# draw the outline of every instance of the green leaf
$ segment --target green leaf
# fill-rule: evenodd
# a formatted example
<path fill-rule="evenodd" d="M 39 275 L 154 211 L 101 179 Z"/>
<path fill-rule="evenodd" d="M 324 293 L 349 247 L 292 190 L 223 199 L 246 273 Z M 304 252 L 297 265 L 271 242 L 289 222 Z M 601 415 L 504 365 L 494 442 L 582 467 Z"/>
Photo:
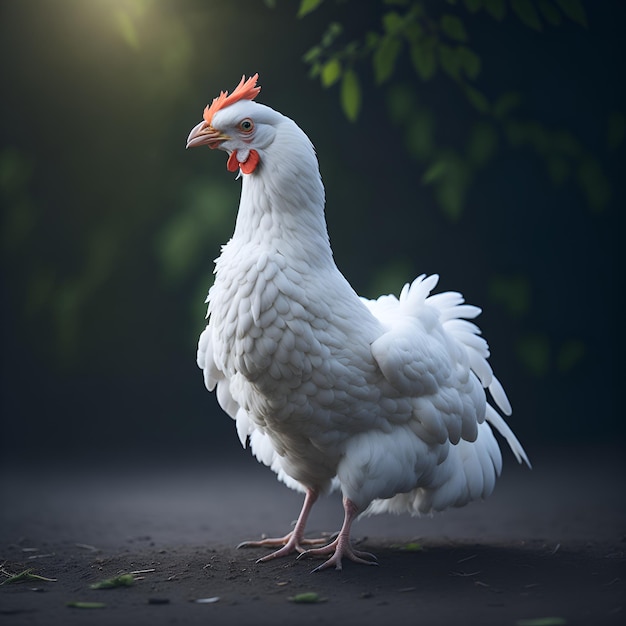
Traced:
<path fill-rule="evenodd" d="M 423 35 L 423 29 L 418 21 L 409 21 L 404 27 L 402 33 L 408 42 L 412 44 L 418 41 Z"/>
<path fill-rule="evenodd" d="M 324 602 L 325 600 L 321 598 L 316 592 L 304 592 L 289 598 L 290 601 L 296 603 L 303 603 L 308 604 L 315 603 Z"/>
<path fill-rule="evenodd" d="M 496 132 L 492 126 L 486 123 L 476 123 L 473 127 L 470 133 L 467 150 L 467 155 L 470 162 L 476 166 L 482 166 L 493 156 L 497 148 L 498 140 Z"/>
<path fill-rule="evenodd" d="M 357 119 L 361 106 L 361 89 L 358 77 L 352 69 L 348 69 L 344 72 L 341 85 L 340 100 L 342 108 L 348 120 L 353 122 Z"/>
<path fill-rule="evenodd" d="M 342 69 L 340 63 L 335 57 L 324 64 L 321 70 L 321 82 L 323 86 L 327 88 L 333 85 L 341 77 L 341 73 Z"/>
<path fill-rule="evenodd" d="M 385 36 L 380 42 L 373 55 L 372 59 L 375 79 L 379 85 L 387 81 L 394 71 L 396 60 L 401 49 L 401 41 L 395 37 L 391 36 Z"/>
<path fill-rule="evenodd" d="M 548 373 L 550 364 L 550 345 L 548 339 L 545 335 L 537 334 L 526 334 L 519 342 L 517 346 L 517 352 L 518 356 L 529 372 L 538 377 L 543 377 Z M 519 620 L 518 625 L 526 624 L 526 626 L 532 626 L 531 621 Z M 540 626 L 539 623 L 534 626 Z"/>
<path fill-rule="evenodd" d="M 358 40 L 353 40 L 348 43 L 344 46 L 343 52 L 344 58 L 354 58 L 362 47 L 362 45 Z"/>
<path fill-rule="evenodd" d="M 411 43 L 410 56 L 415 71 L 422 80 L 426 81 L 433 77 L 437 68 L 437 58 L 436 60 L 434 41 L 429 38 Z"/>
<path fill-rule="evenodd" d="M 365 49 L 371 51 L 377 46 L 381 38 L 380 34 L 372 31 L 368 31 L 365 35 Z"/>
<path fill-rule="evenodd" d="M 382 18 L 382 21 L 385 32 L 389 34 L 396 34 L 403 29 L 404 21 L 400 15 L 397 12 L 394 11 L 386 13 Z"/>
<path fill-rule="evenodd" d="M 498 20 L 502 20 L 506 13 L 506 6 L 504 0 L 484 0 L 484 7 L 487 12 L 494 18 Z"/>
<path fill-rule="evenodd" d="M 432 164 L 426 171 L 422 177 L 422 182 L 425 184 L 429 184 L 441 179 L 445 174 L 447 170 L 447 162 L 443 159 L 439 159 Z"/>
<path fill-rule="evenodd" d="M 581 340 L 573 339 L 565 342 L 560 349 L 557 356 L 557 367 L 560 372 L 566 373 L 572 370 L 584 357 L 586 350 L 585 345 Z"/>
<path fill-rule="evenodd" d="M 557 617 L 543 617 L 541 618 L 521 619 L 516 621 L 516 626 L 562 626 L 568 623 L 565 618 Z"/>
<path fill-rule="evenodd" d="M 450 38 L 454 40 L 463 42 L 467 41 L 467 34 L 464 26 L 462 22 L 458 17 L 450 15 L 442 15 L 440 23 L 442 31 Z"/>
<path fill-rule="evenodd" d="M 424 549 L 422 545 L 422 544 L 415 542 L 410 542 L 399 546 L 399 550 L 404 551 L 412 552 L 423 551 Z"/>
<path fill-rule="evenodd" d="M 505 117 L 520 104 L 521 98 L 519 94 L 514 92 L 508 92 L 503 94 L 498 98 L 493 106 L 493 114 L 497 119 L 501 119 Z"/>
<path fill-rule="evenodd" d="M 529 279 L 523 275 L 511 276 L 495 276 L 489 280 L 488 292 L 490 300 L 500 305 L 504 308 L 513 316 L 519 318 L 523 317 L 530 310 L 531 302 L 531 285 Z"/>
<path fill-rule="evenodd" d="M 460 65 L 469 79 L 475 79 L 480 72 L 482 63 L 480 57 L 472 50 L 464 46 L 460 46 L 458 49 L 458 59 Z"/>
<path fill-rule="evenodd" d="M 489 104 L 487 99 L 484 94 L 477 89 L 469 85 L 465 87 L 466 95 L 471 104 L 481 113 L 488 113 L 489 109 Z"/>
<path fill-rule="evenodd" d="M 323 35 L 320 43 L 323 48 L 327 48 L 333 44 L 335 40 L 343 31 L 343 26 L 338 22 L 331 22 L 328 26 L 326 30 Z"/>
<path fill-rule="evenodd" d="M 297 15 L 298 18 L 301 18 L 314 11 L 321 5 L 323 0 L 301 0 Z"/>
<path fill-rule="evenodd" d="M 322 66 L 319 62 L 316 62 L 311 65 L 311 67 L 309 71 L 309 76 L 312 80 L 313 79 L 320 75 Z"/>
<path fill-rule="evenodd" d="M 131 586 L 133 585 L 135 581 L 134 577 L 130 574 L 122 574 L 122 575 L 115 577 L 99 581 L 90 585 L 90 589 L 108 589 L 120 587 Z"/>
<path fill-rule="evenodd" d="M 405 84 L 394 84 L 389 89 L 387 95 L 387 105 L 390 119 L 395 124 L 405 123 L 410 116 L 412 112 L 416 109 L 417 101 L 415 90 Z"/>
<path fill-rule="evenodd" d="M 33 581 L 56 582 L 57 579 L 48 578 L 32 573 L 32 569 L 27 569 L 18 574 L 10 576 L 1 582 L 0 585 L 18 583 L 16 582 Z"/>
<path fill-rule="evenodd" d="M 156 239 L 156 251 L 161 262 L 164 278 L 175 285 L 185 277 L 202 257 L 202 251 L 207 240 L 217 243 L 228 236 L 230 214 L 228 206 L 233 197 L 228 189 L 212 181 L 198 179 L 184 189 L 179 210 L 173 213 L 163 225 Z M 205 210 L 207 206 L 211 207 L 210 211 Z"/>
<path fill-rule="evenodd" d="M 564 14 L 573 21 L 585 27 L 588 27 L 586 12 L 580 0 L 554 0 Z"/>
<path fill-rule="evenodd" d="M 511 0 L 511 5 L 514 12 L 524 24 L 538 31 L 542 31 L 542 25 L 539 17 L 531 1 L 529 0 Z"/>
<path fill-rule="evenodd" d="M 457 49 L 454 49 L 444 44 L 442 44 L 438 47 L 439 59 L 442 69 L 451 77 L 456 79 L 458 77 L 460 66 L 459 60 L 460 61 Z"/>
<path fill-rule="evenodd" d="M 481 9 L 483 5 L 483 1 L 481 0 L 465 0 L 464 3 L 466 7 L 469 12 L 474 13 Z"/>
<path fill-rule="evenodd" d="M 69 603 L 68 601 L 67 606 L 71 608 L 86 609 L 96 609 L 105 608 L 107 604 L 100 602 L 86 602 L 74 601 Z"/>
<path fill-rule="evenodd" d="M 462 183 L 461 179 L 454 178 L 438 186 L 436 194 L 437 199 L 443 212 L 450 220 L 454 222 L 458 220 L 462 214 L 465 202 L 466 188 L 467 185 Z"/>
<path fill-rule="evenodd" d="M 432 180 L 436 186 L 435 196 L 442 210 L 451 221 L 456 221 L 460 216 L 464 207 L 466 194 L 469 181 L 469 170 L 467 164 L 455 153 L 449 152 L 442 156 L 424 175 L 424 180 Z"/>
<path fill-rule="evenodd" d="M 302 59 L 305 63 L 311 64 L 316 61 L 317 61 L 320 56 L 322 52 L 322 47 L 318 45 L 311 47 L 303 56 Z"/>
<path fill-rule="evenodd" d="M 406 128 L 405 135 L 405 140 L 407 148 L 410 154 L 421 160 L 429 158 L 433 151 L 434 145 L 434 134 L 435 126 L 433 117 L 428 111 L 422 110 L 417 110 L 412 116 Z"/>
<path fill-rule="evenodd" d="M 547 0 L 537 0 L 539 10 L 545 21 L 552 25 L 557 26 L 561 24 L 562 20 L 561 15 L 555 7 Z"/>

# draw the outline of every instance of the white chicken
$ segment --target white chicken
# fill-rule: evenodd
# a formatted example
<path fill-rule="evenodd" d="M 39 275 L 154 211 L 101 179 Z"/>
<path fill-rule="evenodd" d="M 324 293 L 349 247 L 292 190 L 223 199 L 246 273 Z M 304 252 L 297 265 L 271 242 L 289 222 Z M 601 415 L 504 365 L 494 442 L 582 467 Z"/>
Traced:
<path fill-rule="evenodd" d="M 254 100 L 260 90 L 256 76 L 242 80 L 232 93 L 223 92 L 204 110 L 204 118 L 189 134 L 186 147 L 207 146 L 228 152 L 228 169 L 243 176 L 241 198 L 234 233 L 216 261 L 215 280 L 208 293 L 208 325 L 200 336 L 197 357 L 208 390 L 215 390 L 221 408 L 235 420 L 239 439 L 288 486 L 305 492 L 304 504 L 293 530 L 283 537 L 241 544 L 279 548 L 258 560 L 265 561 L 289 554 L 329 556 L 315 571 L 334 566 L 340 570 L 344 557 L 359 563 L 376 564 L 375 556 L 352 548 L 350 541 L 351 524 L 359 515 L 386 512 L 420 514 L 461 506 L 490 494 L 502 466 L 501 454 L 491 426 L 505 438 L 518 461 L 530 465 L 524 449 L 498 412 L 487 402 L 485 388 L 504 415 L 511 414 L 510 402 L 487 362 L 488 346 L 471 320 L 481 309 L 463 303 L 461 295 L 452 291 L 429 296 L 439 277 L 423 275 L 404 287 L 399 298 L 386 294 L 373 302 L 359 297 L 334 263 L 324 216 L 325 195 L 314 148 L 304 132 L 289 118 Z M 319 495 L 340 487 L 345 515 L 341 530 L 333 541 L 304 538 L 307 516 Z"/>

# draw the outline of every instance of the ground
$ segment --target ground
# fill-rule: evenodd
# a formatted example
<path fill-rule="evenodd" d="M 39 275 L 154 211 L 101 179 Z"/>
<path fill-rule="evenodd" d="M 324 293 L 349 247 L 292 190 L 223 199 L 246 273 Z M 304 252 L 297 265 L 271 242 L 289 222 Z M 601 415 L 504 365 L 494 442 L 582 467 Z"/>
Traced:
<path fill-rule="evenodd" d="M 354 533 L 362 548 L 377 554 L 380 565 L 374 568 L 346 562 L 344 569 L 310 573 L 317 561 L 289 557 L 260 565 L 255 562 L 264 549 L 235 549 L 238 541 L 285 533 L 300 508 L 301 496 L 278 483 L 271 473 L 249 458 L 126 461 L 113 457 L 109 464 L 89 463 L 38 466 L 13 464 L 2 471 L 0 525 L 0 564 L 7 575 L 27 571 L 55 581 L 31 580 L 0 585 L 0 626 L 75 624 L 155 625 L 164 624 L 380 624 L 393 619 L 393 624 L 490 624 L 518 626 L 595 625 L 623 624 L 626 583 L 626 510 L 623 486 L 624 462 L 619 449 L 532 449 L 533 471 L 517 466 L 510 454 L 505 457 L 505 471 L 491 499 L 429 518 L 379 516 L 358 521 Z M 337 530 L 343 514 L 337 494 L 319 500 L 309 523 L 310 534 Z M 90 589 L 92 583 L 130 572 L 135 580 L 132 586 L 101 590 Z M 99 602 L 104 608 L 71 608 L 70 602 Z M 317 603 L 302 603 L 293 601 L 306 593 L 317 593 Z"/>

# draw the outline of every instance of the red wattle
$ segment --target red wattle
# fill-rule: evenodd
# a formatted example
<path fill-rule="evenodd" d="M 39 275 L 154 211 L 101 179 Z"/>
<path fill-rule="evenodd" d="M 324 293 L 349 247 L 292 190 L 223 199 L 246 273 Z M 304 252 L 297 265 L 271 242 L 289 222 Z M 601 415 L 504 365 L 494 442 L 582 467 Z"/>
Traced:
<path fill-rule="evenodd" d="M 227 169 L 233 173 L 239 169 L 245 174 L 250 174 L 255 170 L 259 162 L 259 156 L 257 150 L 250 150 L 248 158 L 243 162 L 239 162 L 236 152 L 232 152 L 229 157 L 227 164 Z"/>
<path fill-rule="evenodd" d="M 233 172 L 237 171 L 238 168 L 239 170 L 239 164 L 237 159 L 236 152 L 232 152 L 229 157 L 228 159 L 227 166 L 228 171 Z"/>
<path fill-rule="evenodd" d="M 257 166 L 259 162 L 259 156 L 256 150 L 250 150 L 248 158 L 244 163 L 240 163 L 240 168 L 244 174 L 249 174 L 253 172 Z"/>

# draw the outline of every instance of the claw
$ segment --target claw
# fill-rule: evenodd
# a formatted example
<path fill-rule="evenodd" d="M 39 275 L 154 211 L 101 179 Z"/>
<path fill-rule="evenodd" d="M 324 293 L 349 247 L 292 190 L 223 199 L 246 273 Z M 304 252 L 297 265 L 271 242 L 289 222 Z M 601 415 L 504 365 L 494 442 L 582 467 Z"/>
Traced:
<path fill-rule="evenodd" d="M 333 565 L 335 565 L 335 570 L 342 571 L 342 563 L 340 557 L 337 561 L 334 556 L 323 563 L 319 566 L 310 571 L 312 573 L 316 573 L 325 569 L 327 569 Z M 353 561 L 362 564 L 374 566 L 379 566 L 378 562 L 352 558 Z"/>
<path fill-rule="evenodd" d="M 272 538 L 256 541 L 244 541 L 237 545 L 237 549 L 244 548 L 273 547 L 278 547 L 279 549 L 265 556 L 258 559 L 256 563 L 266 562 L 273 559 L 289 555 L 295 551 L 301 554 L 306 553 L 307 549 L 302 546 L 314 546 L 327 543 L 328 537 L 313 538 L 309 539 L 299 538 L 293 531 L 285 536 L 280 538 Z"/>
<path fill-rule="evenodd" d="M 358 508 L 348 498 L 344 498 L 344 505 L 345 515 L 343 525 L 336 538 L 330 543 L 323 547 L 310 549 L 296 557 L 299 559 L 304 557 L 326 555 L 332 555 L 326 561 L 312 571 L 314 573 L 334 566 L 338 570 L 342 570 L 342 559 L 346 558 L 356 563 L 368 565 L 378 565 L 376 556 L 371 553 L 357 550 L 352 547 L 350 541 L 350 534 L 351 524 L 358 514 Z"/>
<path fill-rule="evenodd" d="M 356 563 L 368 565 L 378 565 L 377 558 L 374 554 L 367 552 L 355 550 L 344 540 L 338 539 L 321 548 L 307 550 L 298 556 L 297 560 L 306 557 L 312 557 L 329 554 L 332 556 L 310 573 L 314 573 L 329 568 L 334 565 L 337 570 L 342 570 L 342 560 L 344 557 Z"/>
<path fill-rule="evenodd" d="M 325 544 L 328 538 L 306 539 L 303 537 L 307 519 L 311 509 L 317 497 L 317 492 L 313 490 L 309 489 L 306 494 L 302 509 L 293 530 L 283 537 L 275 538 L 269 538 L 257 541 L 244 541 L 237 545 L 237 548 L 264 547 L 277 547 L 279 549 L 255 561 L 258 563 L 266 562 L 295 552 L 303 553 L 306 549 L 301 546 Z"/>
<path fill-rule="evenodd" d="M 352 523 L 359 513 L 358 507 L 348 498 L 344 498 L 344 521 L 340 532 L 331 537 L 331 541 L 322 547 L 306 549 L 302 546 L 325 544 L 329 538 L 304 539 L 303 534 L 308 515 L 317 495 L 315 491 L 309 490 L 306 495 L 302 510 L 293 530 L 284 537 L 242 542 L 236 548 L 259 547 L 277 547 L 278 549 L 271 553 L 258 559 L 255 563 L 263 563 L 298 551 L 297 560 L 304 557 L 313 557 L 323 555 L 331 555 L 326 561 L 311 572 L 317 572 L 334 566 L 337 570 L 342 570 L 342 559 L 346 558 L 360 564 L 371 565 L 378 565 L 376 556 L 370 553 L 354 549 L 350 542 L 350 531 Z"/>

